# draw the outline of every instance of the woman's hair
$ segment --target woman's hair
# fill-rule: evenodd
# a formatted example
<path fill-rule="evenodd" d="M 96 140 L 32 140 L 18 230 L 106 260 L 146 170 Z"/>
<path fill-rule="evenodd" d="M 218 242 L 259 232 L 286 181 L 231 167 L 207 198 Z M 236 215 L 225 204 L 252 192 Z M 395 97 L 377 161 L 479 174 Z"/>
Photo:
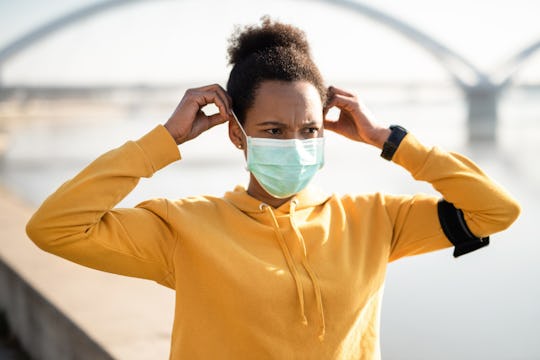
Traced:
<path fill-rule="evenodd" d="M 248 109 L 253 105 L 256 92 L 261 83 L 267 80 L 290 81 L 308 81 L 318 90 L 323 104 L 326 100 L 326 88 L 319 70 L 311 58 L 310 49 L 304 32 L 294 26 L 273 21 L 268 17 L 263 17 L 260 26 L 253 25 L 242 28 L 237 28 L 229 40 L 228 56 L 229 63 L 232 67 L 227 84 L 227 91 L 233 100 L 232 107 L 239 119 L 243 123 Z"/>

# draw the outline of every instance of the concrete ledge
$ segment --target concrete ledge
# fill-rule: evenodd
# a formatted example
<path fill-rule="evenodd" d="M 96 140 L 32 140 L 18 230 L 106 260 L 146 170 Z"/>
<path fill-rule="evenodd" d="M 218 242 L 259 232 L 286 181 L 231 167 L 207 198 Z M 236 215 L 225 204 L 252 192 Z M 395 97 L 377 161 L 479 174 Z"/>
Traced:
<path fill-rule="evenodd" d="M 109 353 L 92 339 L 75 324 L 70 319 L 32 287 L 0 259 L 0 306 L 6 313 L 8 322 L 20 340 L 21 344 L 29 355 L 35 359 L 71 359 L 106 360 L 113 359 Z"/>
<path fill-rule="evenodd" d="M 0 186 L 0 306 L 5 312 L 12 329 L 25 349 L 33 358 L 61 360 L 66 359 L 167 359 L 169 354 L 171 329 L 174 310 L 174 292 L 149 281 L 129 278 L 88 269 L 41 251 L 27 237 L 23 228 L 33 211 Z"/>

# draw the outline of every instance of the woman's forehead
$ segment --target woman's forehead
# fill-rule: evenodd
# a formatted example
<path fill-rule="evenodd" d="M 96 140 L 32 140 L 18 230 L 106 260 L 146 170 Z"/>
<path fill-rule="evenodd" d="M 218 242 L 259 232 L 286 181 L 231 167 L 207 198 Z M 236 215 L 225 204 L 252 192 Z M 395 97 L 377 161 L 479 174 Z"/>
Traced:
<path fill-rule="evenodd" d="M 322 105 L 320 96 L 317 90 L 311 83 L 304 81 L 284 82 L 286 81 L 264 81 L 256 92 L 253 105 L 247 112 L 247 118 L 258 123 L 273 121 L 278 122 L 288 123 L 292 122 L 297 123 L 299 122 L 304 123 L 322 121 Z"/>
<path fill-rule="evenodd" d="M 320 95 L 316 87 L 312 84 L 310 82 L 301 80 L 295 81 L 266 80 L 260 83 L 255 92 L 255 103 L 258 100 L 264 101 L 273 100 L 283 100 L 284 98 L 303 99 L 310 101 L 317 98 L 320 103 Z"/>

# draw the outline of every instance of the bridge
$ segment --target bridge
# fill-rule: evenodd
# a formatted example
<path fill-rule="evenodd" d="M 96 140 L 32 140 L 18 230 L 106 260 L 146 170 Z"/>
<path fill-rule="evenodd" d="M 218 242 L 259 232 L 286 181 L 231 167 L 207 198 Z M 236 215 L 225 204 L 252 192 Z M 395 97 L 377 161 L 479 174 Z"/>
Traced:
<path fill-rule="evenodd" d="M 510 58 L 493 73 L 487 73 L 478 68 L 465 58 L 438 41 L 407 23 L 393 16 L 368 5 L 352 0 L 317 0 L 320 2 L 337 6 L 367 17 L 378 22 L 401 35 L 426 51 L 446 70 L 453 82 L 462 92 L 466 101 L 468 112 L 467 119 L 469 140 L 476 142 L 495 142 L 498 113 L 498 103 L 505 90 L 512 84 L 512 80 L 516 73 L 522 66 L 540 47 L 540 40 L 529 45 Z M 120 6 L 132 5 L 138 2 L 149 0 L 107 0 L 81 8 L 42 25 L 13 41 L 0 50 L 0 79 L 3 65 L 24 50 L 41 41 L 48 36 L 86 18 L 92 17 Z"/>

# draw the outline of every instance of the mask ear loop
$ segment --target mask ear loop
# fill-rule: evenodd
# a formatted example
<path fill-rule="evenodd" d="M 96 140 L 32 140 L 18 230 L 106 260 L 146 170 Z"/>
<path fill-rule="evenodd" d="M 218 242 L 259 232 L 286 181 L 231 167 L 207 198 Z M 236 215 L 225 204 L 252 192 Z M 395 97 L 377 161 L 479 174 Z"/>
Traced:
<path fill-rule="evenodd" d="M 231 108 L 231 112 L 234 118 L 241 130 L 245 137 L 246 141 L 246 148 L 247 146 L 248 137 L 240 122 L 238 118 L 232 109 Z M 245 170 L 249 172 L 248 166 L 247 163 L 248 162 L 246 158 L 246 165 Z M 249 157 L 249 153 L 248 151 L 248 155 Z"/>
<path fill-rule="evenodd" d="M 240 128 L 246 139 L 246 143 L 247 141 L 247 137 L 248 137 L 241 124 L 238 118 L 232 109 L 231 108 L 231 112 L 235 120 Z"/>

